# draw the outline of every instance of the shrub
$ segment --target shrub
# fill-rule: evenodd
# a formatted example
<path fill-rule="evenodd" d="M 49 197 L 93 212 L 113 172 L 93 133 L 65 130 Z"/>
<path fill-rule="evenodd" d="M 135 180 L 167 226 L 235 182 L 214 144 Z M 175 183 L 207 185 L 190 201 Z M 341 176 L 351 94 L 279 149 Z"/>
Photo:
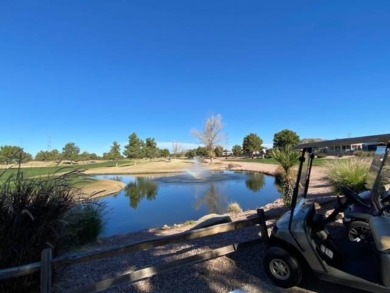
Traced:
<path fill-rule="evenodd" d="M 58 173 L 52 174 L 44 178 L 25 178 L 19 167 L 15 172 L 3 172 L 0 176 L 1 181 L 0 186 L 0 268 L 8 268 L 39 261 L 41 252 L 45 248 L 49 246 L 53 248 L 54 256 L 60 248 L 66 248 L 66 245 L 82 244 L 95 236 L 102 228 L 101 208 L 91 204 L 78 204 L 73 201 L 79 194 L 79 190 L 73 187 L 73 183 L 80 178 L 80 171 L 73 171 L 62 174 Z M 0 292 L 33 292 L 37 290 L 39 273 L 0 282 Z M 78 217 L 69 217 L 77 211 Z"/>
<path fill-rule="evenodd" d="M 71 182 L 76 175 L 76 172 L 67 173 L 63 175 L 46 178 L 24 178 L 20 168 L 15 173 L 11 173 L 0 185 L 0 268 L 6 268 L 39 261 L 41 250 L 48 246 L 58 248 L 64 234 L 65 223 L 61 220 L 63 216 L 72 205 L 75 190 L 72 187 Z M 30 286 L 32 281 L 30 276 L 16 282 L 12 280 L 0 283 L 0 292 L 6 292 L 6 290 L 16 291 L 16 289 L 23 291 L 24 286 Z"/>
<path fill-rule="evenodd" d="M 232 202 L 234 203 L 230 203 L 228 207 L 228 212 L 230 213 L 237 214 L 242 212 L 242 210 L 240 206 L 237 202 Z"/>
<path fill-rule="evenodd" d="M 67 235 L 66 240 L 67 246 L 81 245 L 85 244 L 89 242 L 95 241 L 102 232 L 105 224 L 104 219 L 103 221 L 106 206 L 102 203 L 94 201 L 87 201 L 77 205 L 72 208 L 65 214 L 64 219 L 67 225 Z"/>
<path fill-rule="evenodd" d="M 340 186 L 346 186 L 352 189 L 357 192 L 365 190 L 365 186 L 367 179 L 367 177 L 371 162 L 371 159 L 363 157 L 352 157 L 354 158 L 341 159 L 337 159 L 327 162 L 325 166 L 327 170 L 327 174 L 336 192 L 340 192 Z"/>
<path fill-rule="evenodd" d="M 375 153 L 375 152 L 360 151 L 356 151 L 352 154 L 354 154 L 354 156 L 359 157 L 373 157 Z"/>

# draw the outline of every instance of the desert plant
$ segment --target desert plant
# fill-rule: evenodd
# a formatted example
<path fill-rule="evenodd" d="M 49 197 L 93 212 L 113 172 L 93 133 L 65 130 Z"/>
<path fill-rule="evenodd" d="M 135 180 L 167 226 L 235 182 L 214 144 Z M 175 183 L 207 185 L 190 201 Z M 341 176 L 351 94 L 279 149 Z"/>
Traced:
<path fill-rule="evenodd" d="M 346 186 L 356 191 L 357 192 L 365 190 L 368 172 L 370 167 L 371 159 L 363 157 L 352 157 L 354 158 L 337 159 L 330 161 L 325 164 L 327 174 L 336 192 L 340 192 L 340 186 Z"/>
<path fill-rule="evenodd" d="M 233 202 L 228 205 L 228 212 L 233 214 L 237 214 L 242 212 L 242 210 L 240 206 L 237 202 Z"/>
<path fill-rule="evenodd" d="M 281 194 L 282 192 L 282 198 L 286 206 L 290 205 L 295 182 L 292 170 L 293 170 L 293 166 L 297 164 L 299 157 L 299 153 L 293 149 L 291 145 L 287 145 L 281 149 L 273 149 L 271 152 L 272 157 L 280 164 L 280 168 L 278 168 L 276 175 L 277 182 L 281 185 L 282 189 Z"/>
<path fill-rule="evenodd" d="M 295 151 L 292 147 L 291 145 L 288 145 L 281 149 L 272 149 L 271 154 L 271 155 L 280 165 L 283 169 L 286 176 L 290 176 L 290 171 L 294 165 L 296 165 L 298 161 L 299 157 L 299 152 Z"/>

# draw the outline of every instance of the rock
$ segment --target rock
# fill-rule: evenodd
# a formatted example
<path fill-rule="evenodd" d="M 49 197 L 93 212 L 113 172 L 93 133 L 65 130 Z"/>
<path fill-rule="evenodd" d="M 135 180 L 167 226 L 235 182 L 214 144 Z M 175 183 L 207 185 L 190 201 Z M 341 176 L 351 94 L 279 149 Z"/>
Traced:
<path fill-rule="evenodd" d="M 196 225 L 190 229 L 193 230 L 203 228 L 219 224 L 232 222 L 231 216 L 227 215 L 210 214 L 203 217 L 198 220 Z"/>

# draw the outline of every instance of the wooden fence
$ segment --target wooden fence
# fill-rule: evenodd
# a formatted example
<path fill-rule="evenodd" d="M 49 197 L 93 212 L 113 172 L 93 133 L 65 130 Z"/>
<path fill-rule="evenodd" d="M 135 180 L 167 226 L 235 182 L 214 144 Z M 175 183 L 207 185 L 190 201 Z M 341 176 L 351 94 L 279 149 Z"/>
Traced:
<path fill-rule="evenodd" d="M 41 261 L 22 266 L 4 269 L 0 269 L 0 280 L 8 279 L 26 275 L 40 271 L 40 293 L 51 293 L 52 281 L 52 271 L 56 266 L 66 264 L 74 264 L 116 256 L 138 251 L 151 249 L 159 246 L 176 243 L 188 240 L 203 238 L 241 229 L 259 224 L 262 238 L 244 242 L 236 243 L 201 253 L 181 259 L 175 260 L 167 263 L 138 270 L 116 277 L 103 280 L 94 284 L 71 290 L 72 293 L 81 292 L 85 293 L 90 292 L 99 292 L 116 286 L 134 282 L 151 277 L 160 273 L 184 266 L 197 263 L 226 255 L 244 248 L 258 243 L 262 241 L 268 241 L 267 226 L 266 228 L 264 211 L 260 208 L 257 212 L 258 216 L 250 219 L 212 226 L 195 230 L 191 230 L 168 236 L 113 248 L 107 249 L 97 252 L 52 258 L 52 248 L 45 248 L 41 254 Z"/>

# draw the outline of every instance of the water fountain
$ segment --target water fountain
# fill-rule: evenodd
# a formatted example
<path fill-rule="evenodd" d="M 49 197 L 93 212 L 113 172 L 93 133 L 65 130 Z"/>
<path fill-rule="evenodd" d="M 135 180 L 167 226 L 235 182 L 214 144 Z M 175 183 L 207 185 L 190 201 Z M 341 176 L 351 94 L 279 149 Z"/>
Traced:
<path fill-rule="evenodd" d="M 156 177 L 136 177 L 129 175 L 120 175 L 121 180 L 126 184 L 126 188 L 118 194 L 102 199 L 107 205 L 107 230 L 105 236 L 136 231 L 153 227 L 161 227 L 165 224 L 170 226 L 176 223 L 183 223 L 189 220 L 194 220 L 211 213 L 221 214 L 226 212 L 228 204 L 232 202 L 237 202 L 243 210 L 253 209 L 273 201 L 280 196 L 274 185 L 274 178 L 261 174 L 253 174 L 244 172 L 226 171 L 213 171 L 207 170 L 199 159 L 195 159 L 191 167 L 179 174 L 171 176 Z M 113 175 L 99 175 L 97 179 L 105 179 Z"/>
<path fill-rule="evenodd" d="M 200 159 L 195 157 L 192 167 L 190 169 L 186 169 L 184 173 L 174 176 L 157 178 L 155 181 L 166 183 L 201 183 L 217 181 L 230 180 L 234 179 L 238 176 L 233 172 L 211 171 L 204 168 Z"/>

